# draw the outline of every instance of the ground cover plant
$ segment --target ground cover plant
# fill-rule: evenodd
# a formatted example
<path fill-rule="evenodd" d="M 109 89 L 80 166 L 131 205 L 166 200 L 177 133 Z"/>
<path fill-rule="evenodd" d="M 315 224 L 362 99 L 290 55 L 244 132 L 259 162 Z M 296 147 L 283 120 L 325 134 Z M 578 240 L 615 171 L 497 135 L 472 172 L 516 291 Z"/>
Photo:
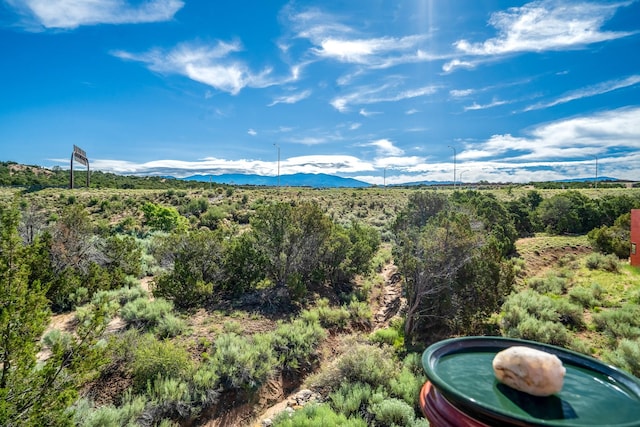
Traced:
<path fill-rule="evenodd" d="M 2 425 L 197 425 L 231 416 L 226 425 L 254 423 L 263 409 L 282 400 L 298 386 L 320 391 L 323 399 L 289 415 L 274 417 L 275 425 L 317 425 L 323 418 L 347 425 L 426 425 L 417 407 L 417 393 L 424 379 L 418 356 L 428 343 L 447 337 L 471 334 L 500 334 L 551 342 L 598 357 L 638 375 L 640 280 L 637 272 L 619 257 L 621 234 L 629 208 L 640 207 L 638 189 L 615 188 L 573 192 L 516 187 L 457 191 L 421 188 L 313 189 L 229 187 L 205 184 L 195 187 L 58 189 L 0 188 L 1 237 L 0 246 L 1 301 L 9 301 L 0 315 L 2 358 Z M 558 212 L 577 221 L 552 222 Z M 20 384 L 38 384 L 32 393 Z"/>

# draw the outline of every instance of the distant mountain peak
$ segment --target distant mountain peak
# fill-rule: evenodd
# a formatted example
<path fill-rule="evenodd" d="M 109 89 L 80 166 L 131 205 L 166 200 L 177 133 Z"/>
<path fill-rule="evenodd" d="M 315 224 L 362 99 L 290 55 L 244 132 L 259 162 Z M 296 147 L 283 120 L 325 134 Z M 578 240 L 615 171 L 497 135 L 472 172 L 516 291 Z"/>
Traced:
<path fill-rule="evenodd" d="M 351 178 L 347 178 L 321 173 L 316 174 L 304 173 L 299 173 L 295 174 L 274 176 L 266 176 L 251 174 L 232 174 L 210 175 L 193 175 L 180 179 L 190 181 L 212 182 L 222 184 L 269 186 L 312 187 L 313 188 L 336 188 L 340 187 L 357 188 L 370 187 L 370 184 Z"/>

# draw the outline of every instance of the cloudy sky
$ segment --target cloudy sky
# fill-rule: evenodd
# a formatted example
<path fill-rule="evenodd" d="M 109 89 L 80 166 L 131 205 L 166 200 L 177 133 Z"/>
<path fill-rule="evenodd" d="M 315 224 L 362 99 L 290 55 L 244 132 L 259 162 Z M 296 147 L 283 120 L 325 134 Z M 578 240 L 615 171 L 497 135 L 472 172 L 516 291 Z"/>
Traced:
<path fill-rule="evenodd" d="M 640 1 L 551 0 L 547 1 L 459 0 L 248 1 L 170 0 L 0 0 L 0 159 L 44 166 L 67 167 L 74 143 L 86 151 L 93 169 L 129 174 L 168 174 L 180 177 L 194 174 L 249 173 L 276 175 L 279 152 L 281 173 L 327 173 L 379 184 L 429 180 L 453 180 L 462 181 L 523 182 L 588 177 L 599 176 L 640 180 Z"/>

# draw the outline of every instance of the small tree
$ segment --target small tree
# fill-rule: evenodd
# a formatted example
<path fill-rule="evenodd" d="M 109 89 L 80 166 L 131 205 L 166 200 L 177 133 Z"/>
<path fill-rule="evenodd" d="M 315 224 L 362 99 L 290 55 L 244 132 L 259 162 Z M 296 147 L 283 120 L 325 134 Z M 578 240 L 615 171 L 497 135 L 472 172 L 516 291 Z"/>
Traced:
<path fill-rule="evenodd" d="M 278 285 L 284 285 L 293 279 L 302 280 L 308 279 L 313 271 L 320 265 L 321 255 L 321 248 L 329 237 L 331 232 L 331 222 L 316 203 L 303 203 L 294 207 L 286 203 L 275 203 L 261 207 L 251 221 L 252 230 L 258 250 L 267 260 L 266 266 L 268 275 Z"/>

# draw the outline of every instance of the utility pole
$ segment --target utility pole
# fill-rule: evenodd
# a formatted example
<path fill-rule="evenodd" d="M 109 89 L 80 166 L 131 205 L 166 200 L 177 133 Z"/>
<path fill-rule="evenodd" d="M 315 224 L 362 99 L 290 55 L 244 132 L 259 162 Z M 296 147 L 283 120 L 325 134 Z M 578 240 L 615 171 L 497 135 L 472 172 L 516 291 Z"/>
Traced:
<path fill-rule="evenodd" d="M 456 148 L 450 145 L 447 147 L 452 148 L 453 152 L 453 188 L 455 191 L 456 177 Z"/>

